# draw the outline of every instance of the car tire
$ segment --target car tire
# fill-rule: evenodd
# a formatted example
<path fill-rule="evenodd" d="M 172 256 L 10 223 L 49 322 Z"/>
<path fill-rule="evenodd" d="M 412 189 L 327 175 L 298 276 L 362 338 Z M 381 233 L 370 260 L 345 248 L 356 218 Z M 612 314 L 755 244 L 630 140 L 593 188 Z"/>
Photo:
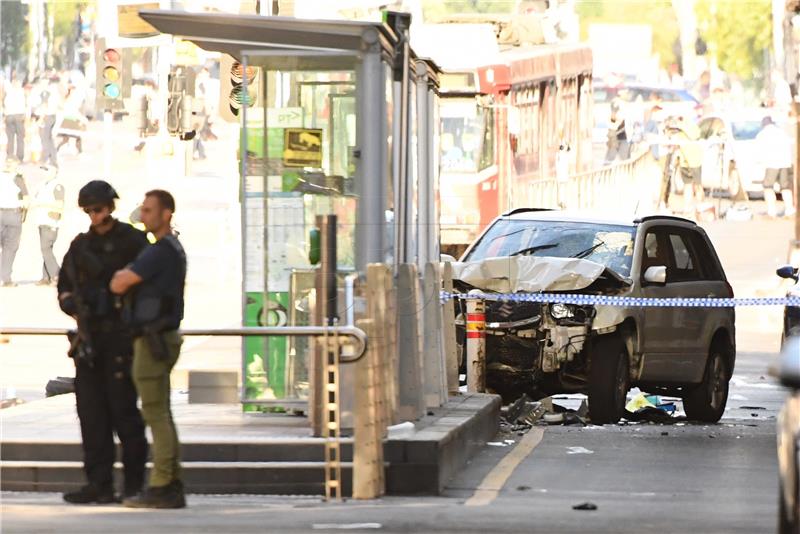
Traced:
<path fill-rule="evenodd" d="M 720 420 L 724 412 L 727 401 L 729 386 L 729 376 L 726 358 L 726 350 L 723 343 L 715 342 L 710 349 L 702 382 L 687 392 L 683 397 L 684 410 L 688 419 L 701 422 L 715 423 Z"/>
<path fill-rule="evenodd" d="M 626 402 L 627 393 L 630 387 L 629 366 L 629 356 L 623 339 L 616 334 L 597 337 L 591 347 L 588 388 L 589 419 L 595 424 L 616 423 L 623 416 Z"/>

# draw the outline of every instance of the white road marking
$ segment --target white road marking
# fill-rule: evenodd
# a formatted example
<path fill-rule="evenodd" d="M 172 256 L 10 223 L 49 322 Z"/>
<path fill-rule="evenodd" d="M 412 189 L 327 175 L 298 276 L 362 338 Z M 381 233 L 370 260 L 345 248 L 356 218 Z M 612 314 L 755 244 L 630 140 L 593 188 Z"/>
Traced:
<path fill-rule="evenodd" d="M 370 529 L 381 529 L 382 525 L 379 523 L 351 523 L 347 524 L 325 523 L 318 524 L 313 524 L 312 527 L 315 530 L 324 530 L 339 529 L 343 530 Z"/>
<path fill-rule="evenodd" d="M 502 488 L 519 465 L 530 454 L 543 438 L 544 430 L 540 428 L 532 428 L 512 450 L 489 472 L 469 499 L 465 502 L 465 506 L 485 506 L 494 501 Z"/>

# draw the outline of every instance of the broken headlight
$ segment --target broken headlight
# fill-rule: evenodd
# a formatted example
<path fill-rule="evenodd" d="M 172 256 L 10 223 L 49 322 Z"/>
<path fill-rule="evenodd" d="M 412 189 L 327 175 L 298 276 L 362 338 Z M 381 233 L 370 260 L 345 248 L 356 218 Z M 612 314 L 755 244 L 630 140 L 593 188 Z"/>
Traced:
<path fill-rule="evenodd" d="M 559 303 L 554 303 L 550 308 L 550 314 L 554 319 L 558 319 L 573 318 L 575 314 L 573 307 L 565 304 Z"/>

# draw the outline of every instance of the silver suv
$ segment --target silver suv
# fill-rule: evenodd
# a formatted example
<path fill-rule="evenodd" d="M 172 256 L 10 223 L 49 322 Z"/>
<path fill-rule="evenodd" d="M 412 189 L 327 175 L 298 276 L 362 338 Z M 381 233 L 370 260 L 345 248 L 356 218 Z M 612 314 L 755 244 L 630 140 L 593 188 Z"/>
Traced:
<path fill-rule="evenodd" d="M 735 309 L 718 307 L 626 307 L 591 304 L 543 304 L 525 301 L 488 300 L 486 304 L 487 386 L 510 402 L 523 393 L 539 398 L 556 393 L 579 392 L 588 394 L 590 419 L 597 423 L 615 422 L 622 417 L 629 387 L 637 386 L 650 392 L 683 397 L 685 412 L 690 419 L 716 423 L 723 415 L 735 362 Z M 732 298 L 734 294 L 707 234 L 692 221 L 676 217 L 652 216 L 625 221 L 594 218 L 567 212 L 521 209 L 499 216 L 465 252 L 460 262 L 453 263 L 457 291 L 476 289 L 504 293 L 554 293 L 655 298 Z M 457 321 L 460 345 L 464 346 L 465 304 L 460 300 Z"/>

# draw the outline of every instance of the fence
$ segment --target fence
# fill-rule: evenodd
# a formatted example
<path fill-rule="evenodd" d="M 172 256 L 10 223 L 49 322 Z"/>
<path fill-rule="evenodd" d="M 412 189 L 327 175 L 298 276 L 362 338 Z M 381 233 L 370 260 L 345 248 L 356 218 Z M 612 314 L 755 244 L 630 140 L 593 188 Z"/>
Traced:
<path fill-rule="evenodd" d="M 530 192 L 531 206 L 546 208 L 578 210 L 600 210 L 613 209 L 634 212 L 656 208 L 658 204 L 658 195 L 661 183 L 661 168 L 647 149 L 627 160 L 605 166 L 598 169 L 572 175 L 568 180 L 560 181 L 555 178 L 538 180 L 530 184 Z"/>

